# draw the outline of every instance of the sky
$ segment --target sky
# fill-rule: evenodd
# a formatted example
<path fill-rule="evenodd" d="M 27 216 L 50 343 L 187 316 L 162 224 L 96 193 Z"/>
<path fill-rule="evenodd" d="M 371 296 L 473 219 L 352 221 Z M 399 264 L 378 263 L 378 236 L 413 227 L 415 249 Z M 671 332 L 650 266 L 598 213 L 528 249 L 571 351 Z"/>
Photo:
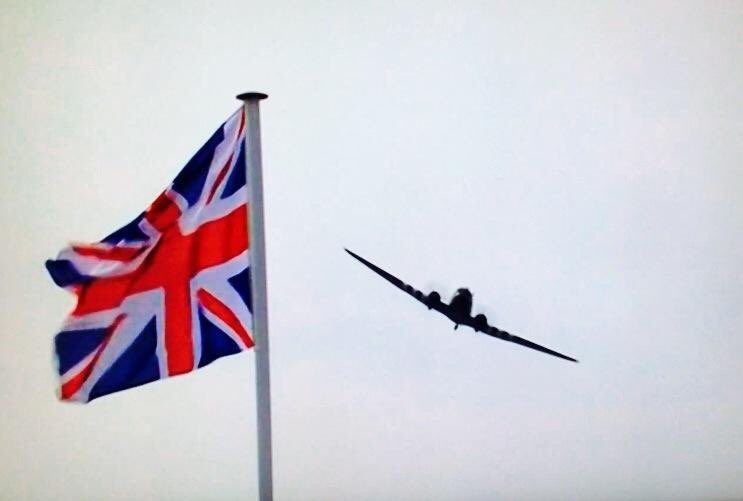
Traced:
<path fill-rule="evenodd" d="M 254 357 L 250 352 L 224 358 L 201 370 L 79 405 L 58 402 L 51 341 L 74 299 L 53 285 L 42 264 L 70 241 L 97 241 L 138 214 L 159 194 L 201 144 L 240 104 L 233 96 L 252 89 L 271 95 L 261 106 L 265 192 L 276 500 L 730 499 L 743 497 L 743 196 L 743 126 L 743 4 L 739 2 L 291 2 L 5 1 L 0 19 L 0 227 L 5 237 L 1 274 L 0 500 L 255 499 L 257 490 Z M 447 298 L 461 285 L 473 290 L 475 307 L 499 327 L 579 359 L 578 365 L 452 326 L 445 318 L 430 313 L 346 255 L 345 246 L 423 290 L 438 289 Z"/>

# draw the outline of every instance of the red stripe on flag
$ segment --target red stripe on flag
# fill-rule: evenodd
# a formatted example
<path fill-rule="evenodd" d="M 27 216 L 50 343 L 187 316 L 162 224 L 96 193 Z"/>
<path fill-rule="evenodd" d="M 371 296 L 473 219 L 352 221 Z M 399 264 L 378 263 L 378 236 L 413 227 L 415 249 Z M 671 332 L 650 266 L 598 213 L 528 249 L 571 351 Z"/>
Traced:
<path fill-rule="evenodd" d="M 94 367 L 101 355 L 103 351 L 110 341 L 118 326 L 122 322 L 126 315 L 121 313 L 115 319 L 113 323 L 108 328 L 105 336 L 90 362 L 75 376 L 62 385 L 61 390 L 61 399 L 68 400 L 77 393 L 84 383 L 89 377 Z"/>
<path fill-rule="evenodd" d="M 191 309 L 191 298 L 187 283 L 173 285 L 165 288 L 165 299 L 164 340 L 167 353 L 167 363 L 169 376 L 190 372 L 194 368 Z"/>
<path fill-rule="evenodd" d="M 196 270 L 201 270 L 224 263 L 249 248 L 248 231 L 247 227 L 248 211 L 247 205 L 242 205 L 221 220 L 203 224 L 196 233 L 191 264 Z"/>
<path fill-rule="evenodd" d="M 181 214 L 181 210 L 175 202 L 168 197 L 166 193 L 162 193 L 150 206 L 145 213 L 145 217 L 150 224 L 160 232 L 164 232 L 169 227 L 178 220 Z"/>
<path fill-rule="evenodd" d="M 233 155 L 231 154 L 229 158 L 219 173 L 211 189 L 206 202 L 207 204 L 210 203 L 214 196 L 221 183 L 226 175 L 232 161 Z"/>
<path fill-rule="evenodd" d="M 229 169 L 231 163 L 234 156 L 234 146 L 233 148 L 233 152 L 219 173 L 213 185 L 207 198 L 206 204 L 210 203 L 214 196 L 217 190 L 221 184 Z M 237 140 L 239 141 L 243 131 L 245 123 L 244 113 L 241 113 L 240 118 L 240 122 L 237 134 Z M 237 166 L 236 164 L 235 168 L 244 168 L 241 166 Z"/>
<path fill-rule="evenodd" d="M 233 330 L 248 348 L 254 347 L 254 342 L 233 311 L 226 305 L 204 289 L 200 288 L 197 292 L 197 297 L 201 305 L 211 313 L 221 320 Z"/>
<path fill-rule="evenodd" d="M 112 247 L 108 248 L 91 246 L 76 246 L 78 245 L 72 247 L 75 253 L 82 256 L 114 261 L 127 262 L 132 260 L 139 256 L 147 247 L 138 247 L 134 248 L 130 247 Z"/>
<path fill-rule="evenodd" d="M 238 139 L 239 139 L 244 129 L 245 123 L 245 114 L 243 110 L 240 115 L 240 122 L 237 135 Z"/>

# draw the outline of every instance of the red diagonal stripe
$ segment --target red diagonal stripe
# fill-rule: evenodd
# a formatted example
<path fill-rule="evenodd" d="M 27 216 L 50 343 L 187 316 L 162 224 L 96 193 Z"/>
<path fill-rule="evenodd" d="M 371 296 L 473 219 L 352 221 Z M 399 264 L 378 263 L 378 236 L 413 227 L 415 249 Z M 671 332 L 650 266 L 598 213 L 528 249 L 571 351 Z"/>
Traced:
<path fill-rule="evenodd" d="M 202 288 L 197 291 L 197 297 L 201 305 L 207 310 L 221 320 L 233 330 L 238 335 L 245 345 L 249 348 L 254 346 L 254 342 L 233 311 L 226 305 L 204 289 Z"/>
<path fill-rule="evenodd" d="M 221 184 L 228 171 L 233 159 L 236 148 L 233 145 L 233 151 L 221 170 L 212 186 L 206 202 L 207 204 L 211 202 L 217 190 Z M 245 120 L 244 113 L 241 113 L 240 118 L 240 122 L 238 130 L 237 135 L 236 141 L 239 141 L 244 128 L 244 124 Z M 239 166 L 235 166 L 235 168 L 244 168 Z"/>
<path fill-rule="evenodd" d="M 130 247 L 110 247 L 110 248 L 90 246 L 84 246 L 76 245 L 71 248 L 79 255 L 87 257 L 92 257 L 104 260 L 127 262 L 132 260 L 139 256 L 147 247 L 138 247 L 134 248 Z"/>
<path fill-rule="evenodd" d="M 118 326 L 122 322 L 126 315 L 121 313 L 115 319 L 113 323 L 108 327 L 106 335 L 100 345 L 97 349 L 95 354 L 91 360 L 79 373 L 62 385 L 61 390 L 61 398 L 66 400 L 72 397 L 81 387 L 88 378 L 105 348 L 110 341 Z"/>
<path fill-rule="evenodd" d="M 210 203 L 214 196 L 221 183 L 226 175 L 231 163 L 233 157 L 232 153 L 219 173 L 214 183 L 213 184 L 207 199 L 206 204 Z"/>
<path fill-rule="evenodd" d="M 244 129 L 245 123 L 245 114 L 243 110 L 240 115 L 240 122 L 238 130 L 237 138 L 239 139 Z"/>

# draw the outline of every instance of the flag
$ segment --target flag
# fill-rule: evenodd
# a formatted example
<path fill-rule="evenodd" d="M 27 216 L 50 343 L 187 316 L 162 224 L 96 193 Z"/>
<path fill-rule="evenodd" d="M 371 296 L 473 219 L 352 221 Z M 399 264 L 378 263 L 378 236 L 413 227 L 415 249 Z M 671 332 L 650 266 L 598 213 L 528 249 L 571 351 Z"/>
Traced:
<path fill-rule="evenodd" d="M 46 266 L 55 283 L 77 295 L 77 303 L 54 340 L 60 383 L 60 399 L 86 402 L 101 396 L 194 370 L 221 358 L 253 347 L 247 214 L 248 210 L 244 147 L 245 119 L 241 108 L 231 116 L 195 154 L 167 189 L 137 218 L 97 243 L 72 245 L 61 251 L 56 259 L 47 261 Z"/>

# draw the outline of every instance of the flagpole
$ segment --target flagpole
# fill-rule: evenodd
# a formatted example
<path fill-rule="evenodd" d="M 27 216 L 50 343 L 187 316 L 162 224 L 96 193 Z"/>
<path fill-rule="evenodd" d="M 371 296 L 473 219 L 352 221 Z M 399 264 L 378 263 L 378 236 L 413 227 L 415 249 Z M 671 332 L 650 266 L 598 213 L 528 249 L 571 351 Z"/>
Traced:
<path fill-rule="evenodd" d="M 248 225 L 249 235 L 251 290 L 253 312 L 253 334 L 255 342 L 256 372 L 256 397 L 257 417 L 259 501 L 273 501 L 270 382 L 266 274 L 263 198 L 262 165 L 260 130 L 259 101 L 268 97 L 265 93 L 249 92 L 235 96 L 243 102 L 243 112 L 247 127 L 245 139 L 245 152 L 249 201 L 248 205 L 249 219 Z"/>

